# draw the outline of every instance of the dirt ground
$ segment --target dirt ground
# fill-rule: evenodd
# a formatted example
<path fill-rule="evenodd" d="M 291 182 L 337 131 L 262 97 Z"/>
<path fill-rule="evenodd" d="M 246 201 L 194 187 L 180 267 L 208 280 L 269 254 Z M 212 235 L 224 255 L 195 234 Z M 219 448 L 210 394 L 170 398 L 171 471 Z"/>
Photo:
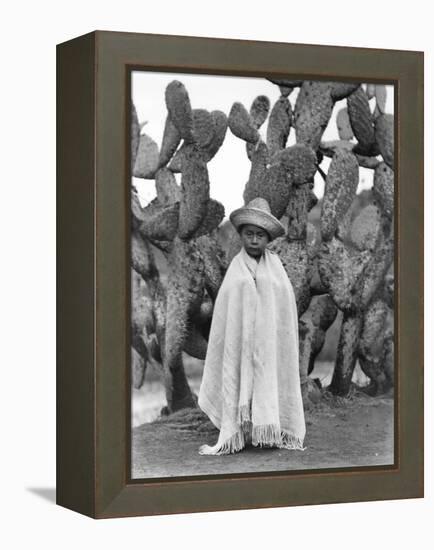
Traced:
<path fill-rule="evenodd" d="M 186 409 L 169 416 L 137 427 L 132 430 L 132 479 L 163 477 L 297 470 L 382 465 L 393 464 L 394 430 L 394 396 L 370 397 L 356 391 L 349 399 L 336 398 L 325 392 L 322 400 L 305 412 L 307 430 L 304 451 L 248 447 L 235 455 L 205 456 L 198 454 L 199 446 L 204 443 L 212 445 L 217 441 L 218 431 L 199 409 Z"/>

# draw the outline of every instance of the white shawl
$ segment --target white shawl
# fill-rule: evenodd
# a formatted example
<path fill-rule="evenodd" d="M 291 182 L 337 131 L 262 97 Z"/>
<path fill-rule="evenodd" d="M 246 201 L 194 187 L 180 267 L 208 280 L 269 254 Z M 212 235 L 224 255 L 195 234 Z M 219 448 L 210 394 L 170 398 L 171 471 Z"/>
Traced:
<path fill-rule="evenodd" d="M 255 446 L 275 446 L 280 448 L 304 450 L 305 423 L 299 372 L 299 344 L 297 306 L 292 285 L 277 254 L 266 248 L 258 263 L 243 247 L 230 264 L 216 298 L 198 401 L 199 406 L 221 432 L 215 446 L 201 445 L 199 454 L 227 454 L 240 451 L 249 440 Z"/>

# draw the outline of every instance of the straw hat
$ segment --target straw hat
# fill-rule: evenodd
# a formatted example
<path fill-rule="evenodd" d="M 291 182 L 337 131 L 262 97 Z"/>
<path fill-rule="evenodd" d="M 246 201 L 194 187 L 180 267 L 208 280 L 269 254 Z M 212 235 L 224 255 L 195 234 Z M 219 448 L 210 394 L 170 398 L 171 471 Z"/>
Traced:
<path fill-rule="evenodd" d="M 246 205 L 233 211 L 228 218 L 239 232 L 239 226 L 246 224 L 252 224 L 262 228 L 269 233 L 271 240 L 285 234 L 285 229 L 281 222 L 272 214 L 267 200 L 261 197 L 256 197 Z"/>

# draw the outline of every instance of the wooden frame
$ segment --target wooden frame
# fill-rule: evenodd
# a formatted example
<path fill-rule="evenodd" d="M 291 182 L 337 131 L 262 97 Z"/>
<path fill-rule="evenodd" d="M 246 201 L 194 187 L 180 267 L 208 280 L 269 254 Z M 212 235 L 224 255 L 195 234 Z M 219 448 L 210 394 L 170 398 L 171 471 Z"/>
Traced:
<path fill-rule="evenodd" d="M 57 129 L 58 151 L 57 171 L 58 299 L 57 353 L 57 504 L 96 518 L 175 513 L 423 497 L 423 52 L 339 47 L 97 31 L 57 45 Z M 395 235 L 395 266 L 399 281 L 395 288 L 395 356 L 397 380 L 395 463 L 394 467 L 358 468 L 349 471 L 319 470 L 271 475 L 239 475 L 143 481 L 129 480 L 129 426 L 127 422 L 129 351 L 129 195 L 126 184 L 129 162 L 127 77 L 132 67 L 178 72 L 285 77 L 394 83 L 395 87 L 395 111 L 399 116 L 395 125 Z"/>

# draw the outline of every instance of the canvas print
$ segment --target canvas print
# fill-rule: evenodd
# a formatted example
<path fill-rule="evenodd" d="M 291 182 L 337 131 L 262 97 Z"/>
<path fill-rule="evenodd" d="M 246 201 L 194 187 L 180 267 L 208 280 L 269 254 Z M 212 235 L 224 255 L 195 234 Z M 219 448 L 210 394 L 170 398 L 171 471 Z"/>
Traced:
<path fill-rule="evenodd" d="M 130 429 L 131 480 L 210 475 L 389 467 L 395 464 L 394 271 L 394 86 L 380 83 L 258 78 L 132 70 L 130 74 L 131 244 L 131 312 Z"/>

